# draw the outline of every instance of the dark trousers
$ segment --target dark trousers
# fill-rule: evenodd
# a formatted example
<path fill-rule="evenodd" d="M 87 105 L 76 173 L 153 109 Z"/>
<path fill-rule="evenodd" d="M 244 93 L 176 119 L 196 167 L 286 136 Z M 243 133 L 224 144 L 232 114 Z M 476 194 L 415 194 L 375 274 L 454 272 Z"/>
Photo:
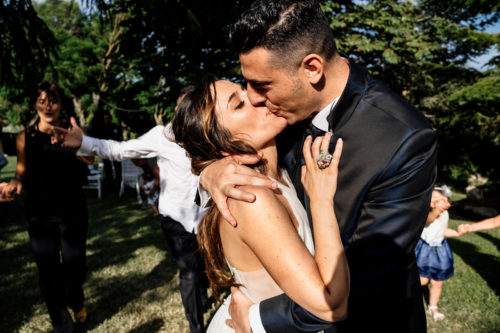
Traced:
<path fill-rule="evenodd" d="M 72 319 L 66 308 L 68 306 L 74 311 L 80 311 L 84 304 L 83 284 L 86 273 L 86 263 L 85 259 L 87 231 L 88 224 L 87 219 L 64 219 L 60 217 L 50 216 L 52 217 L 28 217 L 28 230 L 34 255 L 39 272 L 39 282 L 41 293 L 47 306 L 50 317 L 56 333 L 63 332 L 73 332 L 74 328 Z"/>
<path fill-rule="evenodd" d="M 162 216 L 161 221 L 161 226 L 173 256 L 180 270 L 180 292 L 186 315 L 192 333 L 204 333 L 203 316 L 207 300 L 207 295 L 208 279 L 205 272 L 205 268 L 203 259 L 198 249 L 198 242 L 194 233 L 187 232 L 181 224 L 169 217 Z"/>
<path fill-rule="evenodd" d="M 121 167 L 121 162 L 117 161 L 113 161 L 104 159 L 103 161 L 105 177 L 106 177 L 106 181 L 108 185 L 108 189 L 111 191 L 114 191 L 119 188 L 121 181 L 122 168 Z M 115 176 L 116 178 L 113 177 L 113 167 L 115 171 Z"/>

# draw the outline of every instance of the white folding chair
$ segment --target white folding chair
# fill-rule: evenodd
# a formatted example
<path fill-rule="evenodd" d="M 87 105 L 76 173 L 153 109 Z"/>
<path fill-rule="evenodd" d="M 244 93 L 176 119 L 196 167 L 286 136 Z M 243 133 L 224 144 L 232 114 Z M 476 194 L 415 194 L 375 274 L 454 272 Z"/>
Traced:
<path fill-rule="evenodd" d="M 99 200 L 101 198 L 102 190 L 102 180 L 103 178 L 102 171 L 94 169 L 93 165 L 88 165 L 89 171 L 89 173 L 87 177 L 87 184 L 81 187 L 84 189 L 96 189 L 98 192 L 98 196 Z"/>
<path fill-rule="evenodd" d="M 122 174 L 120 188 L 119 196 L 122 196 L 124 192 L 126 186 L 135 187 L 137 192 L 137 199 L 139 204 L 142 204 L 143 202 L 140 191 L 141 180 L 141 176 L 143 172 L 142 169 L 133 164 L 132 160 L 123 160 L 122 163 Z"/>

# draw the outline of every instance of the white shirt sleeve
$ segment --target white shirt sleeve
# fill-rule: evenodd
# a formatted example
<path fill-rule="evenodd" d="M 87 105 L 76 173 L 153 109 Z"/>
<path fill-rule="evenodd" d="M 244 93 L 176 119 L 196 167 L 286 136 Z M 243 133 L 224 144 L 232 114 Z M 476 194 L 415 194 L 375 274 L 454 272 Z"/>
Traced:
<path fill-rule="evenodd" d="M 200 178 L 203 171 L 202 171 L 200 175 L 200 177 L 198 177 L 198 192 L 200 199 L 200 207 L 203 208 L 207 208 L 208 203 L 211 198 L 211 196 L 208 192 L 200 183 Z"/>
<path fill-rule="evenodd" d="M 127 159 L 138 158 L 148 158 L 158 156 L 160 148 L 158 145 L 162 141 L 160 135 L 164 135 L 163 131 L 164 127 L 162 126 L 157 126 L 137 139 L 125 141 L 118 141 L 92 138 L 88 136 L 83 136 L 81 145 L 76 155 L 97 155 L 106 159 L 120 161 Z"/>
<path fill-rule="evenodd" d="M 250 308 L 249 312 L 249 316 L 250 326 L 253 333 L 266 333 L 266 332 L 262 324 L 260 314 L 260 303 L 256 303 L 258 304 L 253 304 Z"/>

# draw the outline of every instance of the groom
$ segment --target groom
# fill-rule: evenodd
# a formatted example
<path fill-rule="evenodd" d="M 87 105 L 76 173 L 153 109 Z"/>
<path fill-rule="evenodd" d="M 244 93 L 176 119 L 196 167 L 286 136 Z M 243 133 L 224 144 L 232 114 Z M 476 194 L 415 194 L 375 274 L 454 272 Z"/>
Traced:
<path fill-rule="evenodd" d="M 300 165 L 304 163 L 301 154 L 303 141 L 308 134 L 320 135 L 326 131 L 332 131 L 334 136 L 344 138 L 344 148 L 339 168 L 338 190 L 335 199 L 335 211 L 338 218 L 351 276 L 351 286 L 347 319 L 332 326 L 309 313 L 283 294 L 252 306 L 240 291 L 234 287 L 230 312 L 233 320 L 229 324 L 241 332 L 269 332 L 314 332 L 324 329 L 329 332 L 426 332 L 426 321 L 415 260 L 414 249 L 426 219 L 433 184 L 436 178 L 437 137 L 422 114 L 406 101 L 369 75 L 367 70 L 338 54 L 327 19 L 316 1 L 274 1 L 258 0 L 241 16 L 232 29 L 231 39 L 238 52 L 250 102 L 256 106 L 265 105 L 278 116 L 285 117 L 290 125 L 277 139 L 281 165 L 287 169 L 303 204 L 309 209 L 308 198 L 300 182 Z M 254 171 L 239 163 L 247 163 L 257 157 L 245 156 L 232 156 L 216 162 L 202 172 L 200 183 L 211 195 L 226 218 L 232 220 L 226 204 L 227 196 L 249 201 L 253 200 L 253 194 L 241 192 L 235 185 L 249 184 L 268 184 L 267 180 L 251 177 Z"/>

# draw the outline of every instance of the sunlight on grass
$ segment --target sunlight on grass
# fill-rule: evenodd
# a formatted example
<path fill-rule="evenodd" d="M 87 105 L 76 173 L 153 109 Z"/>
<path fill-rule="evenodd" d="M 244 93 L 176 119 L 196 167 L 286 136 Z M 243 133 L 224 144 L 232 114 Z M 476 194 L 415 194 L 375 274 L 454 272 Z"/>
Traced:
<path fill-rule="evenodd" d="M 456 332 L 500 332 L 500 301 L 499 297 L 500 287 L 500 280 L 497 273 L 500 266 L 500 229 L 479 233 L 471 233 L 449 241 L 454 254 L 454 261 L 455 275 L 444 283 L 442 296 L 439 305 L 440 311 L 446 315 L 445 321 L 435 321 L 428 315 L 428 323 L 429 333 Z M 454 228 L 463 223 L 470 223 L 470 221 L 451 218 L 449 227 Z"/>

